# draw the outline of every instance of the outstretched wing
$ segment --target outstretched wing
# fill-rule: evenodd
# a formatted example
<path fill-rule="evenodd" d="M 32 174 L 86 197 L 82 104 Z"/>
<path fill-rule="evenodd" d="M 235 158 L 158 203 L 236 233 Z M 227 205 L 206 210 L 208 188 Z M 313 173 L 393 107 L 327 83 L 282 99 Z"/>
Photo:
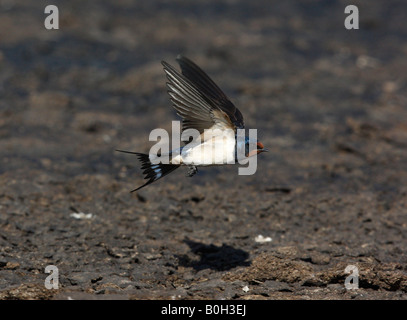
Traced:
<path fill-rule="evenodd" d="M 177 60 L 180 65 L 183 75 L 193 83 L 198 89 L 201 92 L 206 96 L 210 98 L 220 109 L 226 113 L 236 128 L 244 128 L 244 123 L 243 116 L 241 113 L 234 105 L 224 93 L 206 73 L 199 67 L 193 62 L 189 59 L 179 54 L 176 60 Z"/>
<path fill-rule="evenodd" d="M 162 63 L 168 79 L 167 86 L 169 95 L 174 107 L 183 120 L 183 130 L 191 128 L 195 129 L 202 133 L 207 129 L 213 128 L 216 124 L 216 128 L 234 129 L 243 127 L 243 118 L 241 114 L 206 74 L 190 61 L 185 58 L 179 58 L 184 65 L 188 61 L 189 65 L 187 69 L 191 71 L 193 66 L 195 66 L 195 73 L 192 77 L 188 72 L 187 75 L 181 74 L 170 65 L 163 60 Z"/>

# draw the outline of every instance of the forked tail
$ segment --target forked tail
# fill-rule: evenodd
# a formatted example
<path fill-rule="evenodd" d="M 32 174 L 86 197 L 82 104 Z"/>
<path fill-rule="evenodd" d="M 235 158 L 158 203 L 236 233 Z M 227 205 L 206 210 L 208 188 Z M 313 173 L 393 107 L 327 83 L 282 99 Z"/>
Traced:
<path fill-rule="evenodd" d="M 140 169 L 144 170 L 143 173 L 145 175 L 144 179 L 149 179 L 145 184 L 131 191 L 132 192 L 136 191 L 154 182 L 167 175 L 179 167 L 181 165 L 165 164 L 152 164 L 149 158 L 149 155 L 147 154 L 140 153 L 121 150 L 116 150 L 116 151 L 125 153 L 134 154 L 136 155 L 142 164 Z"/>

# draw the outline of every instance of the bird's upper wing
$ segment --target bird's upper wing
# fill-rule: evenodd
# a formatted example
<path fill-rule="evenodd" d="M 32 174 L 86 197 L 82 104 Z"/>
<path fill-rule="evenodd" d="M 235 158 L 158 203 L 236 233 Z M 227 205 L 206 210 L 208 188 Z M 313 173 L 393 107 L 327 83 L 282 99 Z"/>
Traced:
<path fill-rule="evenodd" d="M 234 129 L 243 127 L 243 118 L 238 109 L 234 107 L 224 94 L 205 73 L 189 60 L 184 57 L 178 57 L 182 70 L 183 74 L 181 74 L 170 65 L 164 61 L 162 63 L 168 79 L 167 85 L 169 94 L 174 107 L 183 120 L 183 130 L 191 128 L 198 130 L 201 134 L 206 129 L 211 129 L 215 124 L 219 128 Z"/>
<path fill-rule="evenodd" d="M 192 61 L 182 55 L 178 55 L 177 60 L 180 65 L 183 75 L 193 83 L 199 90 L 201 92 L 212 100 L 221 110 L 225 112 L 232 122 L 236 128 L 244 128 L 244 122 L 243 117 L 241 113 L 234 105 L 224 93 L 206 73 Z"/>

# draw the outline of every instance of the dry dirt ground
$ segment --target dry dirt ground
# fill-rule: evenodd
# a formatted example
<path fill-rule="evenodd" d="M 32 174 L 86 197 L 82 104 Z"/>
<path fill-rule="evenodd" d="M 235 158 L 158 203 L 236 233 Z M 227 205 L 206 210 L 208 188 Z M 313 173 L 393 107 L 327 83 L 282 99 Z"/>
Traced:
<path fill-rule="evenodd" d="M 0 299 L 342 299 L 407 299 L 407 293 L 407 48 L 407 3 L 403 1 L 352 1 L 360 10 L 359 30 L 347 30 L 344 26 L 346 1 L 129 1 L 53 1 L 59 7 L 59 30 L 46 30 L 44 25 L 46 1 L 7 0 L 0 3 Z M 178 119 L 167 97 L 161 59 L 175 65 L 175 56 L 182 53 L 195 61 L 218 83 L 244 115 L 247 128 L 257 128 L 259 138 L 271 152 L 259 155 L 256 175 L 239 177 L 236 166 L 203 169 L 193 178 L 185 178 L 186 170 L 180 170 L 136 193 L 128 192 L 144 182 L 136 157 L 115 152 L 116 148 L 147 152 L 153 143 L 147 140 L 153 128 L 171 129 L 171 121 Z M 357 266 L 359 273 L 359 289 L 347 290 L 344 285 L 349 265 Z M 45 289 L 47 265 L 55 265 L 59 272 L 59 289 Z M 271 241 L 257 242 L 259 234 Z"/>

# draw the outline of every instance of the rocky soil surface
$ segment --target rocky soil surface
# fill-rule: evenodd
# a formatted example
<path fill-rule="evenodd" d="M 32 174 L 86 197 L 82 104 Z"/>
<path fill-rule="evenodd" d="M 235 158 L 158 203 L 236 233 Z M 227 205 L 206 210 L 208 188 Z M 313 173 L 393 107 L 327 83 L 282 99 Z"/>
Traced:
<path fill-rule="evenodd" d="M 59 9 L 59 30 L 47 30 L 44 26 L 46 1 L 1 1 L 0 15 L 0 299 L 407 299 L 407 105 L 407 3 L 403 1 L 352 1 L 359 9 L 359 30 L 347 30 L 344 26 L 346 1 L 128 1 L 54 1 Z M 115 152 L 116 148 L 145 152 L 153 145 L 148 136 L 154 128 L 171 129 L 171 121 L 178 119 L 169 101 L 165 86 L 166 79 L 160 61 L 164 60 L 176 66 L 175 58 L 180 52 L 197 62 L 225 92 L 244 115 L 247 128 L 258 128 L 258 138 L 271 152 L 259 155 L 256 175 L 239 176 L 236 166 L 201 169 L 193 178 L 185 178 L 186 170 L 181 169 L 136 193 L 128 192 L 144 182 L 136 157 Z M 47 265 L 57 266 L 59 273 L 59 289 L 46 289 Z M 349 264 L 358 267 L 359 289 L 348 290 L 345 286 Z"/>

